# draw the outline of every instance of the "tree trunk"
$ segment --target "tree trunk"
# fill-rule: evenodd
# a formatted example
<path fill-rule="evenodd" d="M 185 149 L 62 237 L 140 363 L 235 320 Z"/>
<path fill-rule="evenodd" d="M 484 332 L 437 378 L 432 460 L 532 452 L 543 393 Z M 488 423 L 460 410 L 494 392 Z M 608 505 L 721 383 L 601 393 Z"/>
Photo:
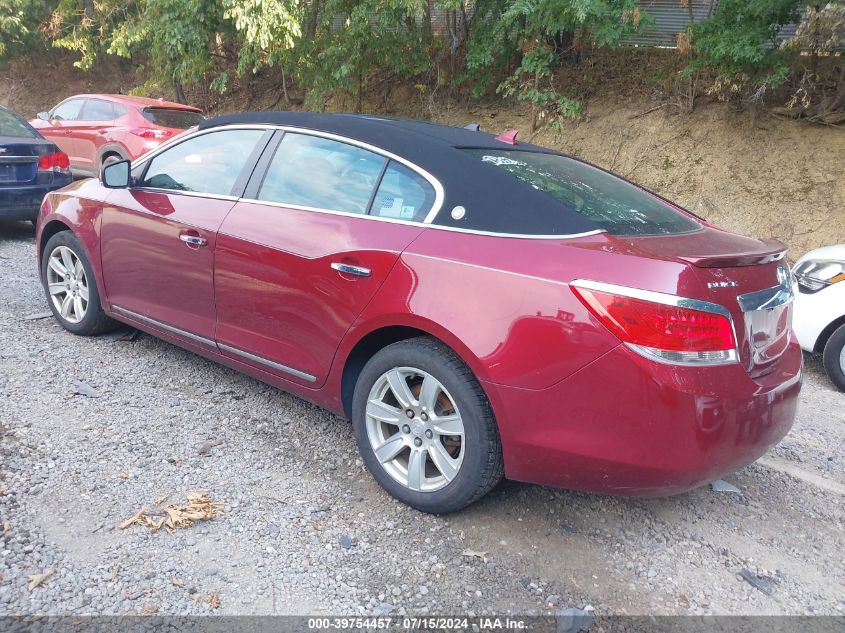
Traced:
<path fill-rule="evenodd" d="M 174 90 L 175 98 L 176 102 L 183 104 L 187 104 L 187 99 L 185 95 L 183 86 L 179 80 L 174 79 Z"/>
<path fill-rule="evenodd" d="M 307 41 L 315 39 L 322 1 L 323 0 L 311 0 L 307 7 L 303 32 L 303 39 Z"/>

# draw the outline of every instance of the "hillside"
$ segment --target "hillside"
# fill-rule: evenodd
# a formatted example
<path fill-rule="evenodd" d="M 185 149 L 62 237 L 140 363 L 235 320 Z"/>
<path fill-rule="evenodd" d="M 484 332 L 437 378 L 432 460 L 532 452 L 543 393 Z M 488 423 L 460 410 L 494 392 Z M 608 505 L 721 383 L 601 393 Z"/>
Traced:
<path fill-rule="evenodd" d="M 788 243 L 792 260 L 811 248 L 845 241 L 845 128 L 807 125 L 771 117 L 752 118 L 719 103 L 702 104 L 690 115 L 679 115 L 670 108 L 661 106 L 648 94 L 626 94 L 621 97 L 606 89 L 587 99 L 584 117 L 566 125 L 562 133 L 540 132 L 533 141 L 576 155 L 631 179 L 679 203 L 720 226 L 755 237 L 776 238 Z M 68 95 L 83 92 L 127 92 L 144 81 L 139 72 L 122 63 L 102 64 L 95 72 L 83 73 L 67 63 L 44 63 L 39 74 L 32 73 L 32 64 L 15 62 L 0 77 L 0 101 L 27 116 L 50 107 Z M 410 87 L 396 86 L 364 103 L 364 111 L 428 119 L 453 124 L 480 123 L 483 130 L 496 131 L 519 128 L 523 139 L 530 136 L 530 117 L 525 109 L 510 101 L 498 100 L 481 103 L 419 95 Z M 209 113 L 273 107 L 279 100 L 279 92 L 263 84 L 253 89 L 249 103 L 236 92 L 214 104 Z M 340 103 L 336 109 L 349 109 L 349 105 Z"/>

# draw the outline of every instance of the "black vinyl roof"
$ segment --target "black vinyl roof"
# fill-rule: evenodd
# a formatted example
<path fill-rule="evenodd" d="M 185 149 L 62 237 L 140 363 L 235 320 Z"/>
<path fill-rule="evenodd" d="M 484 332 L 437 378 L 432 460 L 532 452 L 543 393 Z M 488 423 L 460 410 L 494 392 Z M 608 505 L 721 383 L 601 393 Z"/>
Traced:
<path fill-rule="evenodd" d="M 597 230 L 598 225 L 545 193 L 537 190 L 500 169 L 461 150 L 470 148 L 557 153 L 551 150 L 519 141 L 515 146 L 496 140 L 493 135 L 468 129 L 417 121 L 363 115 L 269 111 L 226 115 L 201 122 L 198 129 L 207 129 L 226 125 L 247 124 L 277 125 L 297 127 L 330 133 L 372 145 L 402 157 L 427 171 L 440 181 L 444 190 L 443 206 L 434 220 L 435 224 L 468 230 L 523 235 L 567 235 Z M 451 218 L 451 210 L 456 206 L 463 206 L 467 213 L 460 219 Z"/>

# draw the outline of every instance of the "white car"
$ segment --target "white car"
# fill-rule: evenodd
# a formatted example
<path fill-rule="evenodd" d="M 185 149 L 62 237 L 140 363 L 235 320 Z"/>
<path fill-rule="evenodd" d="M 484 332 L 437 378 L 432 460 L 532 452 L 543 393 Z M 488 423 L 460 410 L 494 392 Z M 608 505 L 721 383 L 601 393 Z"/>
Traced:
<path fill-rule="evenodd" d="M 816 249 L 803 256 L 793 268 L 795 283 L 795 298 L 793 326 L 801 347 L 808 352 L 822 353 L 826 372 L 840 390 L 845 391 L 845 243 Z"/>

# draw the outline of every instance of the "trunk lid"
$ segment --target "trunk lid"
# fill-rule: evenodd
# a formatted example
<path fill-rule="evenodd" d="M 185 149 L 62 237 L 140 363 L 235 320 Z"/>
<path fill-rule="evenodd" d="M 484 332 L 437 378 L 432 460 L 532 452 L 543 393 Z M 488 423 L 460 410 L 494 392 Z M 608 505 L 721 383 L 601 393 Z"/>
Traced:
<path fill-rule="evenodd" d="M 789 270 L 783 261 L 787 246 L 775 240 L 758 240 L 732 234 L 706 225 L 702 230 L 691 233 L 662 236 L 614 238 L 640 254 L 686 264 L 691 275 L 683 275 L 679 282 L 678 294 L 719 304 L 728 309 L 732 316 L 741 362 L 752 377 L 759 377 L 774 370 L 774 362 L 787 350 L 792 318 L 792 290 Z"/>
<path fill-rule="evenodd" d="M 38 181 L 38 166 L 39 156 L 48 155 L 56 151 L 55 145 L 43 139 L 24 139 L 17 137 L 0 137 L 0 188 L 34 184 Z"/>

